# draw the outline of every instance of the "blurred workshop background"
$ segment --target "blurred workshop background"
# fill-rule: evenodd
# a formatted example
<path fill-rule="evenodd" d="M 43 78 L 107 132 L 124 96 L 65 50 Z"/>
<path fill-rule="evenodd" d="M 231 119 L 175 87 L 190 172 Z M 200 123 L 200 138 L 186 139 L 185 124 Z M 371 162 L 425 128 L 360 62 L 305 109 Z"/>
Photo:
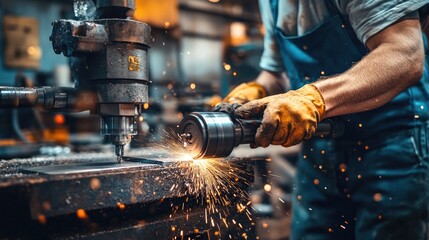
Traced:
<path fill-rule="evenodd" d="M 148 57 L 150 86 L 148 103 L 143 104 L 137 127 L 138 133 L 125 148 L 128 152 L 139 151 L 143 148 L 151 149 L 152 143 L 161 142 L 167 138 L 186 114 L 195 111 L 210 111 L 235 85 L 254 79 L 259 73 L 259 61 L 263 48 L 263 29 L 256 0 L 135 0 L 136 9 L 131 18 L 148 24 L 151 28 L 150 48 Z M 74 63 L 73 59 L 54 52 L 51 39 L 54 20 L 65 19 L 84 21 L 93 19 L 96 12 L 96 3 L 90 0 L 16 0 L 12 1 L 0 1 L 0 84 L 3 88 L 12 87 L 40 88 L 45 86 L 73 88 L 82 68 Z M 7 196 L 25 205 L 25 201 L 12 198 L 20 196 L 8 188 L 9 183 L 21 182 L 22 172 L 16 169 L 33 165 L 32 161 L 38 162 L 37 166 L 55 162 L 59 158 L 68 164 L 70 159 L 77 159 L 81 162 L 86 158 L 94 159 L 112 156 L 113 148 L 100 132 L 99 116 L 89 112 L 44 111 L 36 107 L 0 109 L 0 187 L 4 201 L 9 201 Z M 260 159 L 254 162 L 254 182 L 244 190 L 250 192 L 251 227 L 258 239 L 288 239 L 290 196 L 293 185 L 294 163 L 300 146 L 287 149 L 280 147 L 271 147 L 267 149 L 249 149 L 247 145 L 236 148 L 230 156 L 242 158 L 251 157 Z M 95 232 L 100 237 L 113 236 L 101 234 L 109 231 L 102 228 L 91 228 L 81 233 L 79 229 L 65 230 L 58 235 L 49 228 L 40 230 L 37 224 L 34 228 L 40 234 L 55 238 L 79 236 L 91 238 Z M 49 214 L 41 215 L 32 211 L 30 222 L 49 223 Z M 175 231 L 169 224 L 164 230 L 174 235 L 162 235 L 169 238 L 188 236 L 186 232 Z M 126 228 L 129 238 L 138 238 L 138 227 Z M 23 234 L 0 226 L 2 232 L 13 236 Z M 248 238 L 241 233 L 238 237 L 231 233 L 220 238 L 227 239 Z M 41 205 L 44 210 L 54 211 L 54 203 Z M 85 212 L 77 212 L 77 216 L 85 219 Z M 116 235 L 120 240 L 123 233 L 118 230 Z M 97 189 L 97 180 L 90 185 Z M 202 237 L 194 232 L 193 238 Z M 13 223 L 21 220 L 12 218 Z M 114 207 L 123 208 L 120 204 Z M 109 228 L 110 233 L 115 229 Z"/>
<path fill-rule="evenodd" d="M 263 30 L 258 11 L 257 1 L 224 0 L 220 1 L 201 1 L 197 0 L 181 1 L 174 0 L 158 1 L 137 0 L 133 18 L 150 24 L 152 36 L 149 61 L 151 86 L 149 90 L 150 102 L 149 112 L 163 113 L 155 115 L 157 119 L 148 116 L 147 121 L 149 125 L 156 124 L 152 129 L 166 127 L 162 124 L 176 126 L 185 112 L 207 110 L 233 87 L 239 83 L 253 79 L 259 72 L 259 60 L 262 50 L 262 38 Z M 69 59 L 54 52 L 49 37 L 52 33 L 52 21 L 60 19 L 89 19 L 95 12 L 95 5 L 90 1 L 18 1 L 1 1 L 0 10 L 2 25 L 0 43 L 3 47 L 0 59 L 0 81 L 2 86 L 40 87 L 44 86 L 67 87 L 74 86 L 73 72 L 71 68 Z M 66 115 L 47 113 L 52 115 L 42 120 L 50 122 L 59 134 L 45 134 L 46 140 L 59 141 L 80 141 L 75 133 L 89 133 L 98 131 L 96 122 L 87 114 L 74 114 Z M 8 111 L 1 113 L 1 121 L 2 147 L 18 139 L 8 137 L 18 136 L 20 141 L 27 142 L 42 136 L 33 136 L 37 131 L 25 131 L 43 127 L 38 116 L 35 121 L 27 121 L 36 113 L 17 113 L 30 115 L 23 121 L 19 121 L 19 129 L 13 128 L 12 113 Z"/>

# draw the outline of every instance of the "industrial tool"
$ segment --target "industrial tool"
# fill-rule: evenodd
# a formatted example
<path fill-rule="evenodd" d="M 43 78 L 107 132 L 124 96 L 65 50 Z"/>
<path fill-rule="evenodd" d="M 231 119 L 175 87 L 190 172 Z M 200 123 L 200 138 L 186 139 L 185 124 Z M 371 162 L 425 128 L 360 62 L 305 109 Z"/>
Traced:
<path fill-rule="evenodd" d="M 47 109 L 57 109 L 90 110 L 101 117 L 101 134 L 108 136 L 111 143 L 115 145 L 115 152 L 120 163 L 124 154 L 124 145 L 130 142 L 131 136 L 137 134 L 135 119 L 141 114 L 142 106 L 149 101 L 148 96 L 149 75 L 148 70 L 148 55 L 149 43 L 151 39 L 150 26 L 142 22 L 129 19 L 135 7 L 135 2 L 131 0 L 122 1 L 114 0 L 97 0 L 95 19 L 82 21 L 70 20 L 58 20 L 53 22 L 53 29 L 50 38 L 55 52 L 71 58 L 71 65 L 76 88 L 43 88 L 39 89 L 15 88 L 0 88 L 0 107 L 15 107 L 41 105 Z M 88 91 L 93 94 L 81 94 Z"/>
<path fill-rule="evenodd" d="M 96 0 L 96 19 L 92 21 L 59 20 L 53 23 L 53 31 L 50 39 L 57 54 L 63 53 L 66 57 L 77 57 L 80 64 L 84 63 L 88 70 L 83 79 L 78 79 L 79 83 L 95 91 L 98 96 L 97 114 L 101 116 L 101 134 L 109 136 L 111 143 L 115 145 L 115 152 L 118 157 L 118 162 L 121 162 L 124 151 L 124 145 L 131 141 L 131 135 L 136 135 L 137 131 L 134 122 L 136 116 L 140 115 L 143 104 L 148 102 L 148 86 L 149 82 L 148 71 L 148 53 L 150 38 L 150 26 L 144 23 L 127 18 L 135 7 L 135 2 L 131 0 L 124 1 L 110 0 Z"/>
<path fill-rule="evenodd" d="M 184 147 L 192 153 L 194 158 L 209 158 L 226 157 L 230 155 L 234 148 L 241 144 L 247 144 L 254 143 L 256 131 L 262 121 L 260 119 L 248 120 L 236 118 L 231 112 L 223 111 L 219 112 L 193 112 L 185 116 L 179 125 L 178 135 Z M 321 137 L 336 138 L 342 136 L 344 132 L 344 123 L 330 119 L 327 119 L 318 124 L 314 137 Z"/>

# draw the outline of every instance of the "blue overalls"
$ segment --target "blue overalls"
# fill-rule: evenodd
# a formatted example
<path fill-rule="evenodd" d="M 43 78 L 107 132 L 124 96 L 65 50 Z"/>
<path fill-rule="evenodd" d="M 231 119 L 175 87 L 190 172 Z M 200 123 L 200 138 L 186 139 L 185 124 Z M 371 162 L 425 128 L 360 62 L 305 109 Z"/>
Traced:
<path fill-rule="evenodd" d="M 428 143 L 429 95 L 428 48 L 425 40 L 425 53 L 426 57 L 424 74 L 420 83 L 402 92 L 388 104 L 374 110 L 338 117 L 346 124 L 346 135 L 339 139 L 314 139 L 304 143 L 295 183 L 292 211 L 292 240 L 345 239 L 378 239 L 382 240 L 391 239 L 427 239 L 427 229 L 429 194 L 429 171 Z M 344 72 L 369 52 L 357 38 L 346 16 L 342 16 L 331 0 L 326 1 L 330 14 L 330 18 L 313 30 L 302 36 L 285 36 L 281 30 L 275 27 L 275 37 L 279 45 L 284 65 L 291 82 L 292 89 L 296 89 L 321 77 Z M 278 0 L 271 0 L 271 7 L 275 23 L 277 22 Z"/>

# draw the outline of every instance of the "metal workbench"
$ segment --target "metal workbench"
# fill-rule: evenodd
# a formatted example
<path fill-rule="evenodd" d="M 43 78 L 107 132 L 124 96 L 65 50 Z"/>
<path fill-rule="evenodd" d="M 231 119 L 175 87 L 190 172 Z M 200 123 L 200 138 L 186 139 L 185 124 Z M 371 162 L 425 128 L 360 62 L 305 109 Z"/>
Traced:
<path fill-rule="evenodd" d="M 25 159 L 0 160 L 0 237 L 17 238 L 67 239 L 213 239 L 254 238 L 253 223 L 250 211 L 246 208 L 249 203 L 249 195 L 243 194 L 253 181 L 253 160 L 236 158 L 218 159 L 225 162 L 221 171 L 229 171 L 230 167 L 237 170 L 226 176 L 232 178 L 221 192 L 222 196 L 222 204 L 209 205 L 204 187 L 196 187 L 185 161 L 179 163 L 165 151 L 151 148 L 140 150 L 130 151 L 128 160 L 123 164 L 117 165 L 114 153 L 86 153 L 52 157 L 43 156 Z M 237 190 L 242 188 L 243 192 L 238 194 Z"/>

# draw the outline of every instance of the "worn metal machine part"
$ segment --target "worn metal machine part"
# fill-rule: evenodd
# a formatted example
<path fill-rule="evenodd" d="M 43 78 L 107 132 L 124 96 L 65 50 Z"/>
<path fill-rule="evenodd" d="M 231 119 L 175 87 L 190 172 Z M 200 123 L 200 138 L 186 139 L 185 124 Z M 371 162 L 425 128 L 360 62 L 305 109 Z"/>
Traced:
<path fill-rule="evenodd" d="M 124 145 L 130 142 L 131 136 L 137 134 L 137 127 L 134 119 L 141 114 L 142 106 L 149 101 L 148 92 L 149 79 L 148 54 L 149 44 L 151 39 L 150 26 L 145 23 L 133 20 L 129 18 L 135 7 L 134 1 L 98 0 L 95 19 L 86 21 L 66 20 L 57 20 L 52 23 L 53 29 L 50 38 L 55 52 L 71 58 L 71 65 L 76 88 L 51 88 L 47 87 L 37 89 L 0 87 L 0 107 L 16 107 L 41 106 L 48 110 L 55 109 L 79 111 L 90 110 L 101 117 L 101 134 L 108 136 L 111 143 L 115 145 L 115 152 L 120 163 L 124 154 Z"/>
<path fill-rule="evenodd" d="M 226 157 L 230 155 L 234 148 L 241 144 L 246 144 L 253 143 L 257 129 L 260 125 L 261 120 L 248 120 L 233 118 L 230 113 L 224 112 L 193 112 L 184 117 L 179 125 L 178 132 L 179 137 L 183 143 L 183 146 L 193 154 L 194 158 L 207 158 Z M 333 138 L 340 137 L 344 131 L 344 125 L 340 122 L 336 122 L 330 119 L 320 122 L 313 137 L 324 137 Z"/>
<path fill-rule="evenodd" d="M 143 104 L 148 102 L 148 86 L 149 82 L 148 65 L 148 51 L 151 37 L 149 25 L 128 18 L 135 7 L 134 0 L 121 1 L 97 0 L 96 19 L 91 21 L 58 20 L 53 23 L 53 30 L 50 39 L 57 54 L 63 53 L 66 57 L 75 57 L 73 66 L 75 71 L 80 73 L 75 76 L 79 88 L 94 90 L 98 95 L 97 114 L 101 116 L 101 134 L 106 135 L 115 146 L 115 152 L 118 157 L 118 162 L 121 162 L 124 151 L 124 145 L 131 141 L 131 135 L 137 135 L 137 129 L 135 123 L 135 117 L 140 115 Z"/>
<path fill-rule="evenodd" d="M 179 165 L 175 157 L 158 149 L 147 155 L 130 152 L 134 157 L 125 158 L 123 165 L 112 162 L 109 154 L 101 156 L 94 155 L 91 160 L 88 155 L 75 156 L 76 161 L 61 157 L 48 159 L 41 157 L 24 160 L 12 160 L 1 162 L 0 175 L 0 212 L 2 212 L 0 236 L 17 236 L 30 232 L 40 232 L 40 236 L 52 238 L 102 238 L 107 239 L 113 236 L 131 236 L 140 238 L 151 235 L 153 239 L 165 239 L 195 234 L 195 228 L 201 232 L 210 230 L 212 235 L 215 229 L 225 229 L 225 226 L 212 226 L 212 218 L 220 222 L 219 213 L 207 213 L 203 196 L 197 197 L 203 192 L 195 192 L 192 188 L 194 183 L 186 166 L 187 161 L 182 161 Z M 223 159 L 226 163 L 239 166 L 240 172 L 231 176 L 231 187 L 245 189 L 253 182 L 253 162 L 246 159 Z M 218 211 L 228 211 L 232 219 L 244 218 L 241 223 L 246 230 L 252 227 L 245 214 L 237 213 L 236 205 L 245 198 L 235 200 L 231 199 L 231 206 L 217 206 Z"/>

